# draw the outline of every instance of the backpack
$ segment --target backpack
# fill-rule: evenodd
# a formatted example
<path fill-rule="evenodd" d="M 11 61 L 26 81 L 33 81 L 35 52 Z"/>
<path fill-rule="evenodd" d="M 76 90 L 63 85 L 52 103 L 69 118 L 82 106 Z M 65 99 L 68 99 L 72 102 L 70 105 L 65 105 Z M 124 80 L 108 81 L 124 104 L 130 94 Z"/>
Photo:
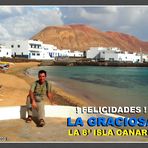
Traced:
<path fill-rule="evenodd" d="M 48 86 L 49 88 L 48 81 L 45 81 L 46 85 L 46 88 L 48 92 Z M 35 87 L 34 91 L 35 91 L 37 86 L 38 80 L 34 82 L 36 83 Z M 51 85 L 50 87 L 50 93 L 51 91 Z"/>
<path fill-rule="evenodd" d="M 30 94 L 27 95 L 26 104 L 27 108 L 31 109 L 29 108 L 31 108 L 32 100 L 30 96 Z M 47 91 L 49 86 L 48 85 L 48 81 L 46 81 L 45 80 Z M 36 83 L 36 85 L 34 90 L 35 92 L 35 88 L 36 90 L 38 80 L 34 82 Z M 50 93 L 51 91 L 51 85 L 50 87 Z"/>

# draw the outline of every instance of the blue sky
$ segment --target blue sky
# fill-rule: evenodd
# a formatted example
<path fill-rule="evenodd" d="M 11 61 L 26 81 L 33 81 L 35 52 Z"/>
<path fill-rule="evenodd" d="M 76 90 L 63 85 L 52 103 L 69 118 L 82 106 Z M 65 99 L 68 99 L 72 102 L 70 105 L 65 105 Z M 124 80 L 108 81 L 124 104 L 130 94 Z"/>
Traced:
<path fill-rule="evenodd" d="M 47 26 L 54 25 L 75 24 L 79 23 L 80 24 L 84 24 L 89 25 L 103 31 L 110 31 L 121 32 L 133 35 L 144 41 L 148 41 L 148 7 L 144 6 L 106 6 L 93 6 L 89 7 L 75 6 L 22 6 L 0 6 L 0 42 L 8 40 L 14 40 L 27 39 L 31 37 Z"/>

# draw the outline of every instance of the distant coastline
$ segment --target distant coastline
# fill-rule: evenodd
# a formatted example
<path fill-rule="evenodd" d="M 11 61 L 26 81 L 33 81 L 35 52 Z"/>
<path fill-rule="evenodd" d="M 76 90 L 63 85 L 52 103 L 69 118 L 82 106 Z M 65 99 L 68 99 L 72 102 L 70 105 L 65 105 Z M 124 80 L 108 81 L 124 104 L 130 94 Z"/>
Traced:
<path fill-rule="evenodd" d="M 112 67 L 110 66 L 115 67 L 148 67 L 148 63 L 139 63 L 123 62 L 119 62 L 103 61 L 87 61 L 81 60 L 83 61 L 79 60 L 81 61 L 43 61 L 38 65 L 41 66 L 107 66 Z"/>
<path fill-rule="evenodd" d="M 118 67 L 148 67 L 148 62 L 142 63 L 123 62 L 115 61 L 92 61 L 88 59 L 82 58 L 63 58 L 59 60 L 60 59 L 53 61 L 55 60 L 37 60 L 22 58 L 1 58 L 1 61 L 10 62 L 18 63 L 33 62 L 38 62 L 38 66 L 101 66 Z"/>

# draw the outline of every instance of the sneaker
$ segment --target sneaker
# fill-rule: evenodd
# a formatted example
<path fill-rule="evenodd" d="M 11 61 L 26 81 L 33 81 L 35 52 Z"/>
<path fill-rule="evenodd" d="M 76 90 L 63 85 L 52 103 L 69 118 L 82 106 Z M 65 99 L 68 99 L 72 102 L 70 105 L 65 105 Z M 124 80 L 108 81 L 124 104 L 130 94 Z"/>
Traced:
<path fill-rule="evenodd" d="M 43 127 L 45 125 L 45 121 L 42 119 L 40 119 L 39 122 L 39 127 Z"/>
<path fill-rule="evenodd" d="M 26 118 L 26 123 L 30 123 L 32 120 L 32 116 L 28 116 L 27 120 Z"/>

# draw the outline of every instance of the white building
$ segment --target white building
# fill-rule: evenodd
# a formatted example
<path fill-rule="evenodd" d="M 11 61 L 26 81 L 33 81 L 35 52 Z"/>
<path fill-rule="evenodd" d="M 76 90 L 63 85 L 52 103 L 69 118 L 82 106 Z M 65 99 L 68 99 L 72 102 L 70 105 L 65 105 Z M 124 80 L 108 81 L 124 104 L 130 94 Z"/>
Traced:
<path fill-rule="evenodd" d="M 71 53 L 70 49 L 65 49 L 59 50 L 56 46 L 48 44 L 43 44 L 43 42 L 42 41 L 32 40 L 18 40 L 16 41 L 11 41 L 5 42 L 5 46 L 11 49 L 12 51 L 12 56 L 17 57 L 22 57 L 30 59 L 45 60 L 53 60 L 58 57 L 83 57 L 83 52 L 76 51 L 72 52 Z"/>
<path fill-rule="evenodd" d="M 57 57 L 59 55 L 58 52 L 58 50 L 56 46 L 49 44 L 43 44 L 43 59 L 50 59 L 54 60 L 56 56 Z"/>
<path fill-rule="evenodd" d="M 120 50 L 121 49 L 115 47 L 111 48 L 108 48 L 101 47 L 97 48 L 92 48 L 87 51 L 86 57 L 92 59 L 97 60 L 112 61 L 118 61 L 133 62 L 133 63 L 136 62 L 141 62 L 141 58 L 140 55 L 139 55 L 135 53 L 126 52 L 126 51 L 124 52 Z"/>
<path fill-rule="evenodd" d="M 1 45 L 0 46 L 0 57 L 4 57 L 11 58 L 12 52 L 10 48 L 6 48 L 5 46 Z"/>
<path fill-rule="evenodd" d="M 100 54 L 100 58 L 105 60 L 106 61 L 118 61 L 131 62 L 135 63 L 136 62 L 140 62 L 140 56 L 138 54 L 134 53 L 126 52 L 127 51 L 123 52 L 120 52 L 109 50 L 105 51 L 101 51 Z"/>
<path fill-rule="evenodd" d="M 142 58 L 143 62 L 148 62 L 148 54 L 142 54 Z"/>
<path fill-rule="evenodd" d="M 79 51 L 74 51 L 72 52 L 71 52 L 67 55 L 70 57 L 84 57 L 84 53 Z"/>
<path fill-rule="evenodd" d="M 41 41 L 27 40 L 18 40 L 16 41 L 11 41 L 5 42 L 5 46 L 9 48 L 11 48 L 12 52 L 12 55 L 16 57 L 22 57 L 31 59 L 33 58 L 37 59 L 35 58 L 39 59 L 42 55 L 41 56 L 42 48 L 42 43 Z"/>
<path fill-rule="evenodd" d="M 15 41 L 9 41 L 5 43 L 6 47 L 11 48 L 12 50 L 12 55 L 16 57 L 22 57 L 30 59 L 45 60 L 54 59 L 54 56 L 52 56 L 55 49 L 56 51 L 57 49 L 57 47 L 53 45 L 47 44 L 43 44 L 43 42 L 42 41 L 30 40 L 19 40 Z"/>
<path fill-rule="evenodd" d="M 69 49 L 63 49 L 58 51 L 60 56 L 63 57 L 83 57 L 84 56 L 83 52 L 77 51 L 72 51 Z"/>
<path fill-rule="evenodd" d="M 115 47 L 110 48 L 104 47 L 90 47 L 89 51 L 88 49 L 86 53 L 86 58 L 95 59 L 100 59 L 100 52 L 101 52 L 104 51 L 102 52 L 107 51 L 112 51 L 117 52 L 115 51 L 119 52 L 121 50 L 119 48 Z"/>
<path fill-rule="evenodd" d="M 61 52 L 60 53 L 62 57 L 69 57 L 70 53 L 71 55 L 71 50 L 69 49 L 63 49 L 59 51 Z"/>

